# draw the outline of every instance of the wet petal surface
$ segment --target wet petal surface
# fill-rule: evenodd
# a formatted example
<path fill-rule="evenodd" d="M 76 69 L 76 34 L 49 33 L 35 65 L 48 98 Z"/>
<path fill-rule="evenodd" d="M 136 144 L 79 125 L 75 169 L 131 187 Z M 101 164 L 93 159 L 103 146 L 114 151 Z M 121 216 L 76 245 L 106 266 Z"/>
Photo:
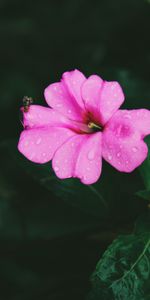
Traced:
<path fill-rule="evenodd" d="M 103 158 L 118 170 L 125 172 L 131 172 L 143 162 L 147 156 L 148 150 L 146 143 L 143 141 L 144 131 L 147 135 L 147 125 L 145 131 L 142 124 L 142 129 L 139 129 L 134 121 L 136 118 L 135 114 L 137 115 L 138 110 L 131 111 L 123 110 L 118 110 L 115 114 L 107 124 L 103 133 L 102 142 L 102 152 Z M 137 125 L 139 122 L 137 118 Z M 140 121 L 141 124 L 143 123 Z"/>
<path fill-rule="evenodd" d="M 56 150 L 67 140 L 74 135 L 74 132 L 66 128 L 60 128 L 54 127 L 56 128 L 35 128 L 27 130 L 25 130 L 21 133 L 18 145 L 18 150 L 27 158 L 33 162 L 38 163 L 45 163 L 51 160 Z"/>

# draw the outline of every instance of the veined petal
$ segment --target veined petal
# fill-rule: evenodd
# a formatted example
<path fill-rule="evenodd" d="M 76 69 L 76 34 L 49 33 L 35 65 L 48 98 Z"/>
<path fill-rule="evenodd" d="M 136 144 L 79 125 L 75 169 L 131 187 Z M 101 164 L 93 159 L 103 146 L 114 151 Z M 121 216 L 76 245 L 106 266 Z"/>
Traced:
<path fill-rule="evenodd" d="M 78 121 L 82 121 L 84 112 L 83 109 L 84 109 L 84 105 L 81 96 L 81 85 L 85 79 L 83 74 L 76 70 L 75 71 L 67 72 L 64 73 L 61 82 L 54 83 L 49 85 L 45 90 L 44 92 L 45 98 L 49 106 L 60 112 L 66 116 L 70 119 Z"/>
<path fill-rule="evenodd" d="M 71 121 L 63 115 L 57 111 L 53 109 L 46 107 L 38 105 L 32 105 L 28 108 L 30 109 L 26 112 L 23 112 L 23 123 L 24 127 L 33 128 L 47 126 L 58 126 L 64 127 L 71 126 Z"/>
<path fill-rule="evenodd" d="M 144 109 L 136 109 L 132 110 L 120 110 L 120 114 L 121 113 L 123 118 L 130 120 L 130 122 L 134 128 L 135 131 L 139 132 L 139 135 L 140 133 L 142 137 L 146 137 L 145 136 L 150 134 L 150 110 Z"/>
<path fill-rule="evenodd" d="M 58 177 L 62 179 L 67 178 L 74 177 L 74 170 L 76 162 L 77 157 L 82 143 L 85 139 L 85 135 L 81 134 L 75 136 L 65 143 L 57 150 L 53 158 L 52 163 L 53 168 L 57 176 Z"/>
<path fill-rule="evenodd" d="M 103 81 L 100 77 L 96 75 L 92 75 L 85 81 L 82 87 L 82 95 L 85 105 L 86 108 L 89 113 L 93 115 L 94 118 L 102 124 L 102 118 L 99 112 L 100 98 L 101 91 L 103 83 Z"/>
<path fill-rule="evenodd" d="M 85 103 L 85 105 L 88 111 L 93 113 L 94 117 L 103 125 L 107 122 L 118 109 L 124 101 L 124 95 L 121 87 L 118 82 L 111 82 L 103 81 L 100 77 L 96 75 L 92 75 L 85 81 L 82 87 L 82 96 Z"/>
<path fill-rule="evenodd" d="M 148 150 L 146 143 L 142 140 L 144 136 L 150 133 L 150 128 L 148 124 L 148 118 L 144 125 L 141 120 L 137 118 L 137 113 L 143 115 L 143 111 L 142 113 L 141 110 L 127 111 L 129 110 L 118 110 L 109 121 L 105 127 L 102 136 L 102 152 L 103 158 L 113 166 L 120 171 L 127 172 L 131 172 L 143 162 L 147 156 Z M 146 114 L 148 116 L 149 114 L 149 110 Z"/>
<path fill-rule="evenodd" d="M 66 141 L 75 134 L 75 133 L 70 130 L 66 128 L 50 127 L 44 128 L 36 128 L 25 130 L 21 133 L 18 145 L 18 150 L 27 158 L 33 162 L 38 163 L 45 163 L 51 160 L 56 150 Z"/>
<path fill-rule="evenodd" d="M 91 184 L 96 182 L 99 178 L 101 174 L 102 166 L 102 136 L 101 132 L 97 132 L 97 133 L 89 135 L 87 137 L 84 143 L 82 143 L 81 147 L 76 163 L 74 174 L 74 176 L 80 178 L 81 181 L 85 184 Z"/>
<path fill-rule="evenodd" d="M 81 91 L 82 84 L 85 82 L 86 78 L 83 74 L 83 73 L 76 69 L 73 71 L 71 71 L 63 73 L 62 80 L 65 84 L 66 85 L 70 95 L 72 95 L 78 104 L 82 109 L 85 109 L 84 103 L 82 98 Z"/>
<path fill-rule="evenodd" d="M 101 133 L 96 133 L 92 135 L 88 134 L 77 135 L 71 138 L 58 149 L 55 154 L 52 163 L 53 168 L 57 176 L 62 179 L 66 178 L 75 177 L 80 178 L 81 181 L 86 184 L 91 184 L 97 181 L 100 176 L 101 172 Z"/>

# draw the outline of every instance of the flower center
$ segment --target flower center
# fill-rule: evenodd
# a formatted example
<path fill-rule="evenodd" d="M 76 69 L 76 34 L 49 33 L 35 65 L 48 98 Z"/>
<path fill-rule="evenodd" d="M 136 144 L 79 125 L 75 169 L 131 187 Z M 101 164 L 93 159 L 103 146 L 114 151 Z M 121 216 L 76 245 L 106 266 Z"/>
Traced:
<path fill-rule="evenodd" d="M 90 121 L 87 123 L 81 123 L 77 121 L 73 121 L 73 124 L 72 122 L 75 131 L 76 131 L 82 134 L 83 133 L 92 133 L 100 131 L 104 130 L 103 129 L 103 127 L 101 125 L 97 124 L 92 121 Z"/>
<path fill-rule="evenodd" d="M 88 123 L 88 127 L 91 129 L 92 129 L 93 132 L 102 131 L 103 127 L 102 129 L 102 126 L 98 125 L 91 121 Z"/>

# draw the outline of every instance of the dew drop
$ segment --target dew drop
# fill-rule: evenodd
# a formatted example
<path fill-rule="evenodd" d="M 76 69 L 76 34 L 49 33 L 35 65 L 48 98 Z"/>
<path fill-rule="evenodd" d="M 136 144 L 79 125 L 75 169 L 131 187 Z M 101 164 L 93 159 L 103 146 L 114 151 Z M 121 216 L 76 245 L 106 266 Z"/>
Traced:
<path fill-rule="evenodd" d="M 110 155 L 108 155 L 108 159 L 111 160 L 112 160 L 112 156 Z"/>
<path fill-rule="evenodd" d="M 36 142 L 37 145 L 41 143 L 41 138 L 38 138 Z"/>
<path fill-rule="evenodd" d="M 72 111 L 69 109 L 68 112 L 70 115 Z"/>
<path fill-rule="evenodd" d="M 137 147 L 133 147 L 132 150 L 133 152 L 137 152 L 138 148 Z"/>
<path fill-rule="evenodd" d="M 46 153 L 44 151 L 42 155 L 43 155 L 44 158 L 46 155 Z"/>
<path fill-rule="evenodd" d="M 131 119 L 131 115 L 127 114 L 126 115 L 125 113 L 124 118 Z"/>
<path fill-rule="evenodd" d="M 56 172 L 60 169 L 56 166 L 55 165 L 54 169 Z"/>
<path fill-rule="evenodd" d="M 95 153 L 93 149 L 89 151 L 88 154 L 88 158 L 89 160 L 93 160 L 95 156 Z"/>
<path fill-rule="evenodd" d="M 55 106 L 58 107 L 62 107 L 62 103 L 59 103 Z"/>
<path fill-rule="evenodd" d="M 120 157 L 121 155 L 121 153 L 119 151 L 117 154 L 117 157 Z"/>

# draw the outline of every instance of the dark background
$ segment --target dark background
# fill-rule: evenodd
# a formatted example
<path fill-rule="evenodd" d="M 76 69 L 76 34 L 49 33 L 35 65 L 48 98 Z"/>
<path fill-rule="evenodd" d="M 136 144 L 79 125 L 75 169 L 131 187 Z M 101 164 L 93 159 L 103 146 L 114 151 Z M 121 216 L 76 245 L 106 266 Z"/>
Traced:
<path fill-rule="evenodd" d="M 90 287 L 89 277 L 102 253 L 107 246 L 119 232 L 130 232 L 137 216 L 147 208 L 147 202 L 136 196 L 136 192 L 144 187 L 138 171 L 129 175 L 121 174 L 104 164 L 103 176 L 97 186 L 108 205 L 110 211 L 105 214 L 102 203 L 95 203 L 92 197 L 87 199 L 83 196 L 88 192 L 78 182 L 70 181 L 65 186 L 56 179 L 49 183 L 49 164 L 43 169 L 39 166 L 34 166 L 23 158 L 16 150 L 17 140 L 22 129 L 20 120 L 19 111 L 24 95 L 32 96 L 37 104 L 45 105 L 43 91 L 48 84 L 59 80 L 62 73 L 67 70 L 78 68 L 87 76 L 95 73 L 107 80 L 118 80 L 123 87 L 126 97 L 126 108 L 150 108 L 150 0 L 128 0 L 124 1 L 116 0 L 58 0 L 34 1 L 0 0 L 0 58 L 1 62 L 0 95 L 0 132 L 1 140 L 0 155 L 1 159 L 0 178 L 0 299 L 32 300 L 84 299 Z M 79 195 L 73 196 L 74 187 L 79 190 Z M 69 188 L 71 192 L 68 197 Z"/>

